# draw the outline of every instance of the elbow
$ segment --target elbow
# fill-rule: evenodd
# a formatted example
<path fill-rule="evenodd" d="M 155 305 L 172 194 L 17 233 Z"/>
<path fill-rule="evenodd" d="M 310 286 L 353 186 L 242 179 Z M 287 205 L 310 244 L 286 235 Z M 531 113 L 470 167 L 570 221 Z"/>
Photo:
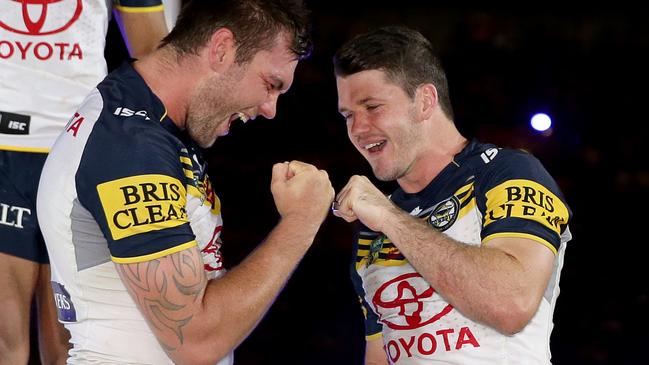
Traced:
<path fill-rule="evenodd" d="M 215 343 L 207 344 L 207 341 L 202 341 L 202 343 L 196 343 L 190 347 L 186 347 L 181 351 L 168 350 L 167 352 L 169 356 L 174 362 L 175 364 L 184 365 L 213 365 L 224 359 L 230 355 L 232 350 L 224 348 Z"/>
<path fill-rule="evenodd" d="M 508 336 L 512 336 L 522 331 L 526 327 L 529 322 L 530 321 L 521 316 L 510 316 L 500 320 L 496 327 L 497 330 L 503 334 Z"/>
<path fill-rule="evenodd" d="M 229 355 L 229 353 L 225 353 L 215 357 L 216 356 L 204 357 L 206 358 L 200 360 L 200 362 L 191 362 L 190 364 L 195 365 L 193 364 L 209 365 L 213 365 L 218 363 Z"/>
<path fill-rule="evenodd" d="M 192 351 L 191 353 L 185 354 L 187 356 L 175 356 L 172 358 L 175 363 L 181 365 L 213 365 L 217 363 L 228 356 L 230 353 L 216 353 L 212 348 L 212 351 Z"/>
<path fill-rule="evenodd" d="M 503 304 L 495 317 L 495 321 L 494 326 L 496 330 L 508 336 L 512 336 L 522 331 L 530 322 L 536 313 L 538 308 L 538 304 L 531 301 L 518 300 L 513 300 L 508 304 Z"/>

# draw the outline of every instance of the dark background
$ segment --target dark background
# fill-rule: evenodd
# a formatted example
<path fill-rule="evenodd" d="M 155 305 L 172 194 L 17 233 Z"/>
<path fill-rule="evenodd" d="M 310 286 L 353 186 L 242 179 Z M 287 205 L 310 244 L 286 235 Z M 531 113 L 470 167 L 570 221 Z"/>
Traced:
<path fill-rule="evenodd" d="M 551 345 L 554 364 L 648 364 L 649 286 L 647 257 L 649 241 L 641 230 L 646 220 L 642 209 L 648 204 L 649 171 L 646 152 L 647 118 L 641 106 L 647 104 L 649 33 L 649 12 L 617 2 L 598 6 L 556 5 L 537 2 L 519 8 L 491 5 L 468 7 L 402 1 L 380 6 L 371 1 L 307 1 L 313 12 L 315 53 L 299 65 L 292 89 L 280 99 L 277 117 L 272 122 L 261 118 L 245 125 L 238 124 L 207 153 L 214 187 L 223 204 L 225 266 L 236 266 L 265 236 L 278 220 L 269 188 L 272 163 L 298 158 L 327 170 L 336 189 L 341 189 L 352 174 L 372 175 L 370 168 L 347 140 L 344 120 L 337 114 L 337 97 L 330 59 L 337 48 L 351 36 L 382 25 L 401 24 L 418 29 L 436 45 L 447 72 L 457 124 L 462 134 L 506 147 L 524 148 L 537 155 L 561 186 L 575 217 L 570 225 L 573 236 L 566 253 Z M 260 326 L 236 351 L 235 364 L 362 365 L 364 340 L 362 316 L 348 276 L 353 227 L 334 217 L 327 218 L 315 242 Z M 544 135 L 530 130 L 528 120 L 537 110 L 549 113 L 555 122 L 552 133 Z M 112 24 L 107 55 L 111 69 L 126 56 L 117 30 Z M 378 185 L 388 193 L 395 185 L 382 183 Z"/>

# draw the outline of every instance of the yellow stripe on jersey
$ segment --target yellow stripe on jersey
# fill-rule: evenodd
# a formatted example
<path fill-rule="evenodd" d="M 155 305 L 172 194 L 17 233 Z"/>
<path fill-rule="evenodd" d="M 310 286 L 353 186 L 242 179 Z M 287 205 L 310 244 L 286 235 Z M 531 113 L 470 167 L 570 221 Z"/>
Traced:
<path fill-rule="evenodd" d="M 365 336 L 366 340 L 376 340 L 382 337 L 382 332 L 380 332 L 370 335 Z"/>
<path fill-rule="evenodd" d="M 115 5 L 114 8 L 121 12 L 128 13 L 145 13 L 160 12 L 164 11 L 164 5 L 160 5 L 144 7 L 131 7 L 119 5 Z"/>
<path fill-rule="evenodd" d="M 366 239 L 358 239 L 358 243 L 361 244 L 368 245 L 374 240 Z"/>
<path fill-rule="evenodd" d="M 390 244 L 390 246 L 383 246 L 380 251 L 376 252 L 375 256 L 373 259 L 372 265 L 386 266 L 401 266 L 408 263 L 407 259 L 380 258 L 380 254 L 389 255 L 401 255 L 398 250 L 387 237 L 384 236 L 383 244 Z M 359 239 L 358 241 L 357 258 L 362 258 L 356 264 L 356 268 L 357 270 L 364 266 L 366 266 L 369 259 L 370 249 L 371 243 L 375 240 L 365 239 Z"/>
<path fill-rule="evenodd" d="M 467 199 L 471 197 L 473 192 L 474 184 L 473 182 L 470 183 L 465 185 L 458 189 L 454 194 L 457 197 L 463 196 L 461 198 L 457 198 L 461 205 L 466 199 Z"/>
<path fill-rule="evenodd" d="M 189 195 L 199 199 L 203 198 L 203 194 L 198 188 L 193 185 L 187 185 L 187 194 L 189 194 Z"/>
<path fill-rule="evenodd" d="M 200 199 L 201 197 L 202 199 L 203 195 L 200 190 L 196 187 L 192 185 L 187 185 L 188 190 L 187 191 L 189 195 Z"/>
<path fill-rule="evenodd" d="M 180 161 L 185 164 L 189 166 L 192 166 L 192 162 L 190 158 L 184 156 L 180 156 Z"/>
<path fill-rule="evenodd" d="M 485 227 L 498 220 L 511 217 L 535 221 L 552 230 L 560 235 L 562 226 L 567 224 L 569 215 L 568 210 L 564 203 L 553 193 L 545 187 L 533 181 L 521 179 L 509 180 L 493 188 L 486 193 L 487 200 L 486 202 Z"/>
<path fill-rule="evenodd" d="M 166 107 L 164 111 L 164 112 L 160 119 L 160 122 L 162 122 L 167 115 L 168 113 Z"/>
<path fill-rule="evenodd" d="M 183 168 L 183 171 L 186 177 L 190 179 L 192 179 L 194 178 L 194 174 L 192 170 L 190 170 Z"/>
<path fill-rule="evenodd" d="M 369 250 L 365 249 L 358 249 L 357 252 L 357 256 L 363 257 L 368 255 L 367 254 L 369 253 Z"/>
<path fill-rule="evenodd" d="M 363 304 L 363 300 L 360 296 L 356 297 L 358 298 L 359 302 L 364 318 L 367 319 L 367 309 Z"/>
<path fill-rule="evenodd" d="M 187 185 L 188 189 L 188 194 L 193 197 L 197 198 L 201 200 L 203 205 L 211 207 L 212 204 L 199 188 L 192 185 Z M 220 200 L 218 196 L 214 195 L 214 206 L 211 210 L 212 214 L 217 215 L 221 213 L 221 205 Z"/>
<path fill-rule="evenodd" d="M 529 234 L 524 233 L 512 232 L 502 232 L 498 233 L 492 234 L 486 237 L 482 240 L 482 244 L 487 244 L 487 241 L 491 240 L 495 238 L 524 238 L 528 239 L 533 240 L 547 247 L 556 255 L 557 251 L 555 247 L 551 244 L 545 240 L 537 236 Z"/>
<path fill-rule="evenodd" d="M 0 150 L 19 152 L 41 153 L 49 153 L 51 149 L 49 148 L 42 148 L 22 147 L 14 146 L 0 145 Z"/>
<path fill-rule="evenodd" d="M 465 206 L 461 208 L 458 215 L 457 220 L 459 220 L 474 209 L 475 209 L 476 205 L 476 201 L 475 197 L 472 197 L 471 199 Z"/>
<path fill-rule="evenodd" d="M 151 254 L 134 257 L 122 258 L 111 256 L 112 261 L 116 263 L 123 264 L 128 264 L 141 262 L 145 262 L 160 258 L 171 254 L 185 250 L 192 247 L 197 246 L 195 239 L 191 241 L 183 244 L 161 251 Z"/>
<path fill-rule="evenodd" d="M 186 190 L 185 185 L 175 178 L 167 175 L 149 174 L 128 177 L 103 183 L 97 186 L 98 195 L 103 208 L 109 229 L 113 239 L 117 240 L 137 234 L 179 226 L 187 222 L 186 203 Z"/>
<path fill-rule="evenodd" d="M 454 194 L 455 197 L 458 197 L 458 201 L 461 207 L 458 213 L 458 220 L 474 209 L 476 205 L 476 200 L 474 194 L 474 183 L 473 181 L 458 189 Z"/>

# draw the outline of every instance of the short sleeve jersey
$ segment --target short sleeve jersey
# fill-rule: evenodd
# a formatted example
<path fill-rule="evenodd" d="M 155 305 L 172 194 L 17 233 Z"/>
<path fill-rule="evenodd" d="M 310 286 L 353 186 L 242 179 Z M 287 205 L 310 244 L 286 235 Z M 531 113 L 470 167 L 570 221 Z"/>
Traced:
<path fill-rule="evenodd" d="M 36 152 L 47 152 L 67 121 L 86 95 L 103 79 L 107 72 L 104 58 L 105 38 L 112 5 L 124 12 L 147 12 L 162 11 L 162 0 L 40 0 L 18 0 L 14 1 L 0 1 L 0 91 L 0 149 L 5 150 Z"/>
<path fill-rule="evenodd" d="M 422 192 L 409 194 L 398 188 L 390 197 L 395 204 L 411 215 L 427 222 L 431 229 L 435 229 L 458 241 L 471 245 L 482 245 L 497 237 L 522 237 L 544 246 L 555 254 L 554 271 L 536 315 L 523 331 L 512 336 L 506 336 L 487 326 L 469 319 L 457 310 L 430 286 L 384 234 L 362 227 L 358 234 L 352 268 L 352 278 L 366 317 L 366 335 L 369 340 L 381 337 L 390 363 L 411 365 L 438 364 L 550 364 L 549 339 L 553 324 L 552 315 L 559 288 L 558 284 L 566 242 L 571 238 L 567 226 L 571 213 L 557 185 L 537 159 L 523 151 L 503 149 L 473 140 Z"/>
<path fill-rule="evenodd" d="M 171 364 L 120 279 L 113 263 L 135 263 L 153 260 L 197 245 L 219 250 L 222 225 L 219 200 L 212 189 L 200 151 L 186 134 L 168 117 L 164 106 L 130 64 L 126 64 L 110 74 L 85 100 L 66 126 L 54 145 L 44 167 L 39 188 L 37 208 L 52 267 L 52 277 L 59 317 L 70 331 L 74 346 L 69 363 L 118 363 Z M 206 270 L 213 274 L 221 272 L 220 252 L 214 251 L 210 256 L 218 260 L 206 264 Z"/>

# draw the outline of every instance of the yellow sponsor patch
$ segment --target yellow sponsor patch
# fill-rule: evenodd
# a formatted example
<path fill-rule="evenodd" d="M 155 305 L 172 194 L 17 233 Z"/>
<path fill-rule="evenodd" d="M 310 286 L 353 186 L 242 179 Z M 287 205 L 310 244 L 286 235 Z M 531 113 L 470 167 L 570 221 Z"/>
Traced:
<path fill-rule="evenodd" d="M 569 215 L 568 210 L 564 203 L 554 194 L 545 187 L 535 182 L 528 180 L 518 179 L 507 181 L 493 188 L 486 194 L 487 200 L 486 204 L 487 208 L 485 220 L 485 227 L 498 220 L 506 218 L 513 217 L 536 221 L 559 234 L 561 231 L 561 226 L 567 224 Z"/>
<path fill-rule="evenodd" d="M 105 213 L 109 228 L 114 240 L 115 240 L 146 232 L 164 229 L 181 225 L 187 222 L 186 203 L 186 188 L 178 179 L 164 175 L 150 174 L 124 178 L 100 184 L 96 187 Z"/>

